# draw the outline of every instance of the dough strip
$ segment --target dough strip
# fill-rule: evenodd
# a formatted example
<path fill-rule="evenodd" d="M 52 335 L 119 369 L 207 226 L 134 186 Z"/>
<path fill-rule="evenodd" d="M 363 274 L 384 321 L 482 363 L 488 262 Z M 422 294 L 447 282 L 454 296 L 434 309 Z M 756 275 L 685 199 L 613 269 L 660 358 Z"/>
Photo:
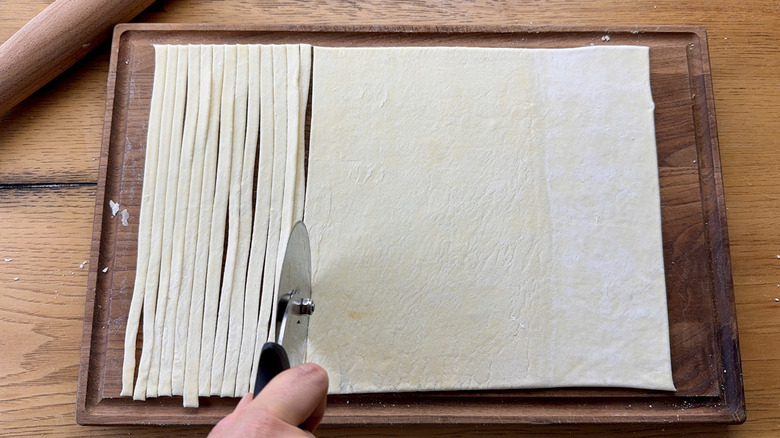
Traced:
<path fill-rule="evenodd" d="M 148 267 L 154 200 L 154 184 L 144 184 L 141 199 L 139 215 L 139 227 L 138 252 L 133 294 L 127 320 L 124 348 L 122 387 L 121 396 L 133 396 L 133 383 L 136 361 L 136 342 L 145 292 L 145 283 Z M 163 107 L 163 98 L 166 75 L 167 51 L 167 46 L 155 46 L 155 68 L 145 154 L 144 181 L 151 181 L 155 178 L 159 151 L 160 129 Z"/>

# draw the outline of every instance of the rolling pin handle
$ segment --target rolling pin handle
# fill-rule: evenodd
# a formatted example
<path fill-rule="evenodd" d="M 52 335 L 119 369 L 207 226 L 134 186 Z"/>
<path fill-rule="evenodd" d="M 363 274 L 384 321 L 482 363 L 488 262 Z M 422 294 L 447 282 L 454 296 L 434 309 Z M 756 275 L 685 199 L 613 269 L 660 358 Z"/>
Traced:
<path fill-rule="evenodd" d="M 56 0 L 47 7 L 0 46 L 0 117 L 42 86 L 60 74 L 84 56 L 110 35 L 114 26 L 118 23 L 129 21 L 149 6 L 155 0 Z"/>

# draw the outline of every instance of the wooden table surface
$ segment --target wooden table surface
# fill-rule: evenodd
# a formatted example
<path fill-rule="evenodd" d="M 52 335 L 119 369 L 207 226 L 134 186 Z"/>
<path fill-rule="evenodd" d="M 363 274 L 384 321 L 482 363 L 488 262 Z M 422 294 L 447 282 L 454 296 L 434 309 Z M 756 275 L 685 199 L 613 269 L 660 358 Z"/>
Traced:
<path fill-rule="evenodd" d="M 780 7 L 775 0 L 727 2 L 723 1 L 512 1 L 451 0 L 408 2 L 381 0 L 259 1 L 255 0 L 205 1 L 174 0 L 154 3 L 136 22 L 196 22 L 273 24 L 583 24 L 602 26 L 644 24 L 683 24 L 704 26 L 708 33 L 724 181 L 748 415 L 747 423 L 737 426 L 574 426 L 408 427 L 323 429 L 319 436 L 593 436 L 655 436 L 780 437 L 780 255 L 780 20 Z M 108 41 L 37 93 L 0 118 L 0 436 L 50 435 L 65 436 L 161 435 L 178 436 L 206 435 L 208 428 L 180 427 L 83 427 L 75 424 L 74 413 L 87 273 L 82 263 L 89 258 L 109 56 Z M 0 42 L 4 41 L 51 2 L 44 0 L 0 0 Z"/>

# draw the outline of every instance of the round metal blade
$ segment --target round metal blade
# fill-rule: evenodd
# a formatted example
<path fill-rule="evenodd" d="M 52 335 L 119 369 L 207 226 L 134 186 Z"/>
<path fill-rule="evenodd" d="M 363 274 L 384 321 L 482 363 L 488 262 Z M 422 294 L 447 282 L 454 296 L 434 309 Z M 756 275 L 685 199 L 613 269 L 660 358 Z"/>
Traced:
<path fill-rule="evenodd" d="M 300 365 L 305 359 L 306 343 L 308 334 L 309 320 L 309 314 L 313 309 L 313 304 L 307 309 L 305 304 L 311 300 L 311 253 L 308 233 L 304 223 L 299 221 L 294 225 L 289 238 L 281 271 L 278 293 L 278 319 L 279 327 L 277 339 L 287 352 L 291 366 Z"/>

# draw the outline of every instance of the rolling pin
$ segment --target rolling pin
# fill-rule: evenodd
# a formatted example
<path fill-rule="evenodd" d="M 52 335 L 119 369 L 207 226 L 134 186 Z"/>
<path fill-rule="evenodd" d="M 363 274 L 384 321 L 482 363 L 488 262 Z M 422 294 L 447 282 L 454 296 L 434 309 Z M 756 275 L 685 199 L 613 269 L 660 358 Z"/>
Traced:
<path fill-rule="evenodd" d="M 0 46 L 0 116 L 71 66 L 93 49 L 111 34 L 113 26 L 119 23 L 129 21 L 150 5 L 155 0 L 56 0 Z"/>

